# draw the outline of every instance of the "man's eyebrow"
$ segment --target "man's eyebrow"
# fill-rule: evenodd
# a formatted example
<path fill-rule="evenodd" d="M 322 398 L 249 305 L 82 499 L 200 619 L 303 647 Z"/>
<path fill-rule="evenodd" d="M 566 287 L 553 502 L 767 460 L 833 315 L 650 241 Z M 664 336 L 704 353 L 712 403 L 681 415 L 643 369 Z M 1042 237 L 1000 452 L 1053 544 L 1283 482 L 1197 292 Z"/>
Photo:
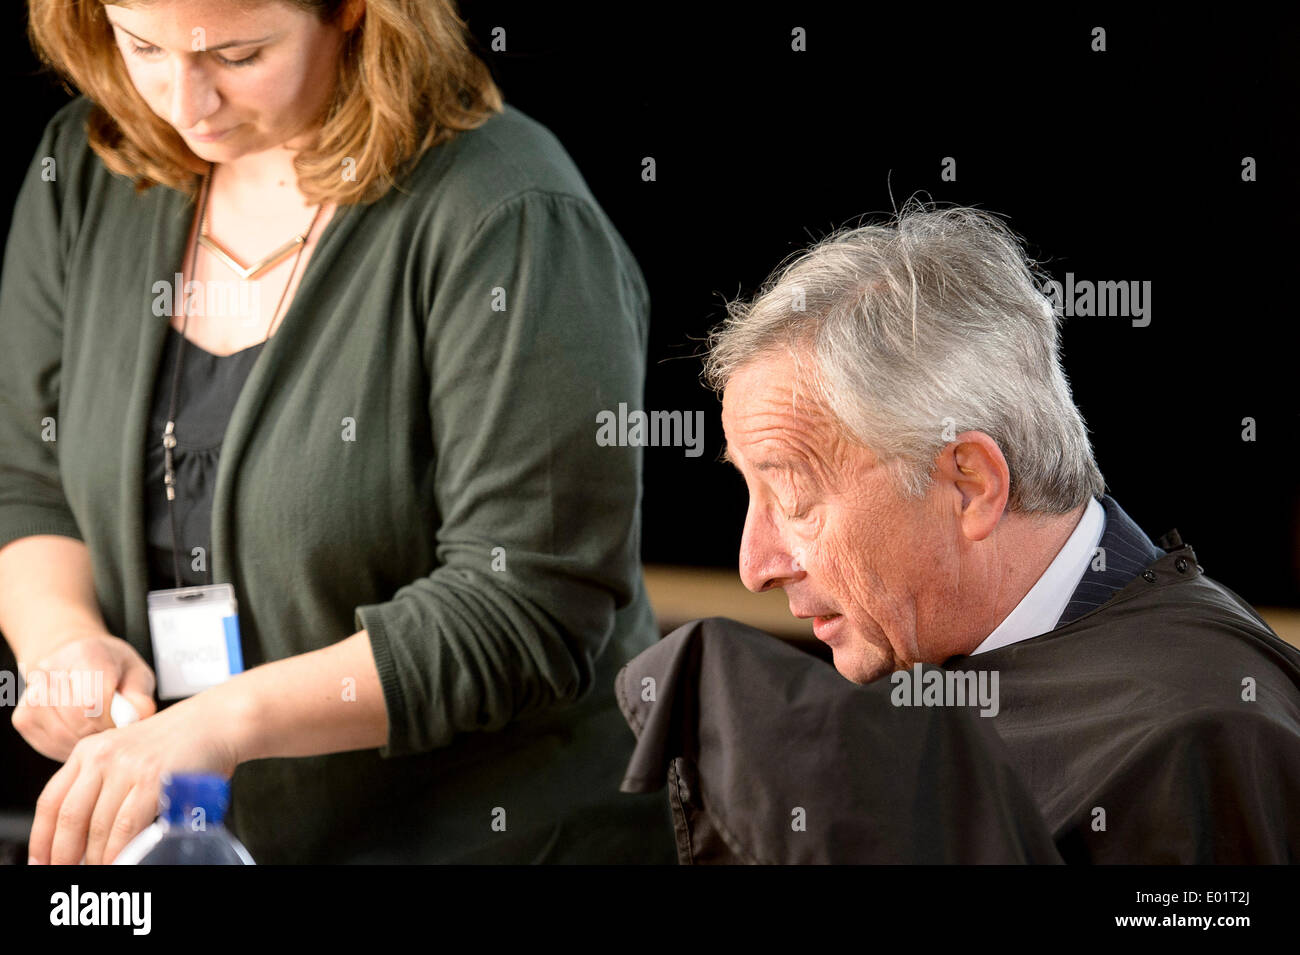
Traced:
<path fill-rule="evenodd" d="M 806 474 L 810 471 L 805 463 L 797 459 L 765 459 L 754 463 L 754 469 L 761 472 L 774 471 L 786 471 L 801 474 Z"/>
<path fill-rule="evenodd" d="M 212 52 L 230 48 L 248 46 L 263 43 L 271 39 L 273 34 L 256 39 L 248 40 L 234 40 L 210 46 L 205 46 L 203 52 Z M 130 32 L 123 27 L 117 26 L 124 32 L 146 46 L 157 46 L 151 42 Z"/>
<path fill-rule="evenodd" d="M 756 462 L 752 465 L 756 471 L 765 472 L 781 470 L 801 474 L 808 474 L 810 470 L 805 462 L 798 459 L 768 458 Z M 739 470 L 739 464 L 730 456 L 727 444 L 724 442 L 720 460 L 731 465 Z"/>

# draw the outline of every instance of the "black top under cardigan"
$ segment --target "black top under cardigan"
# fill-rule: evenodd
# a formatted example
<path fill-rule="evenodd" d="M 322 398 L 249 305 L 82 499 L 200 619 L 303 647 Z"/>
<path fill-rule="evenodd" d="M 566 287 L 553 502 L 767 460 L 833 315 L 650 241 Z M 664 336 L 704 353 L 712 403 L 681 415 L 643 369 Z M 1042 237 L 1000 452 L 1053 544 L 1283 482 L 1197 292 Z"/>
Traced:
<path fill-rule="evenodd" d="M 178 441 L 173 451 L 176 487 L 175 506 L 180 547 L 180 586 L 197 586 L 212 583 L 210 551 L 213 495 L 222 440 L 241 389 L 264 346 L 265 341 L 226 356 L 217 356 L 186 340 L 177 405 L 175 432 Z M 169 412 L 175 367 L 182 335 L 173 327 L 168 337 L 154 389 L 145 470 L 146 534 L 150 590 L 177 587 L 173 561 L 173 537 L 164 484 L 164 453 L 161 442 Z M 194 547 L 202 548 L 201 555 L 195 554 Z"/>

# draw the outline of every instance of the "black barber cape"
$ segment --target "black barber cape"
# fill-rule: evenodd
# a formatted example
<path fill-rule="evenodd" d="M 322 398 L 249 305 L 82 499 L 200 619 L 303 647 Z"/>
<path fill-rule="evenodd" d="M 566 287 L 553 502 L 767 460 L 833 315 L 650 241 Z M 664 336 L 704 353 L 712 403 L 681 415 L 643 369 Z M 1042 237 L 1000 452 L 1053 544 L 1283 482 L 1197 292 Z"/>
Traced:
<path fill-rule="evenodd" d="M 997 675 L 996 715 L 969 696 L 965 705 L 925 705 L 890 676 L 861 687 L 843 678 L 830 664 L 735 621 L 713 618 L 682 626 L 626 665 L 616 681 L 620 707 L 639 740 L 621 788 L 628 793 L 668 788 L 681 862 L 906 862 L 1289 863 L 1300 861 L 1300 652 L 1277 637 L 1243 600 L 1202 573 L 1192 549 L 1171 532 L 1157 549 L 1109 496 L 1102 554 L 1080 583 L 1055 630 L 1004 648 L 906 672 L 936 684 L 947 675 Z"/>

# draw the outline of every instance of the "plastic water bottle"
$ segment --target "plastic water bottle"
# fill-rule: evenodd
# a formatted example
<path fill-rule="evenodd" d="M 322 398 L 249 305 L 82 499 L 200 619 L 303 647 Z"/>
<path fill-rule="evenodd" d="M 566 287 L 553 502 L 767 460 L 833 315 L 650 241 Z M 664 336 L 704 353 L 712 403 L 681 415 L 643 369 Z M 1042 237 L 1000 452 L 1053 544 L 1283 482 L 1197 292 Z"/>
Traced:
<path fill-rule="evenodd" d="M 176 865 L 255 865 L 245 847 L 221 824 L 229 803 L 229 781 L 215 773 L 163 773 L 159 801 L 159 816 L 154 823 L 131 840 L 114 860 L 114 865 L 151 864 Z"/>

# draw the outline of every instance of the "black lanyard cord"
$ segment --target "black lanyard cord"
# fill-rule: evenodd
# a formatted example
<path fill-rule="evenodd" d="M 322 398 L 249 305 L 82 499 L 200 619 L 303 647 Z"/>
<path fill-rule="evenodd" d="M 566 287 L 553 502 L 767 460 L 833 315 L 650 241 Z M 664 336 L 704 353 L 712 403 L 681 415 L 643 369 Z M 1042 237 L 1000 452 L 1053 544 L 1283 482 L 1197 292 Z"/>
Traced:
<path fill-rule="evenodd" d="M 178 291 L 181 301 L 183 314 L 170 398 L 168 417 L 163 436 L 164 458 L 165 463 L 164 478 L 173 543 L 172 551 L 175 587 L 182 587 L 179 555 L 180 543 L 174 502 L 175 496 L 175 475 L 172 451 L 177 442 L 174 434 L 180 377 L 186 339 L 185 335 L 189 314 L 189 299 L 183 286 Z M 213 166 L 210 162 L 201 187 L 199 222 L 206 212 Z M 195 281 L 197 258 L 199 245 L 196 235 L 191 254 L 188 273 L 189 281 Z"/>

